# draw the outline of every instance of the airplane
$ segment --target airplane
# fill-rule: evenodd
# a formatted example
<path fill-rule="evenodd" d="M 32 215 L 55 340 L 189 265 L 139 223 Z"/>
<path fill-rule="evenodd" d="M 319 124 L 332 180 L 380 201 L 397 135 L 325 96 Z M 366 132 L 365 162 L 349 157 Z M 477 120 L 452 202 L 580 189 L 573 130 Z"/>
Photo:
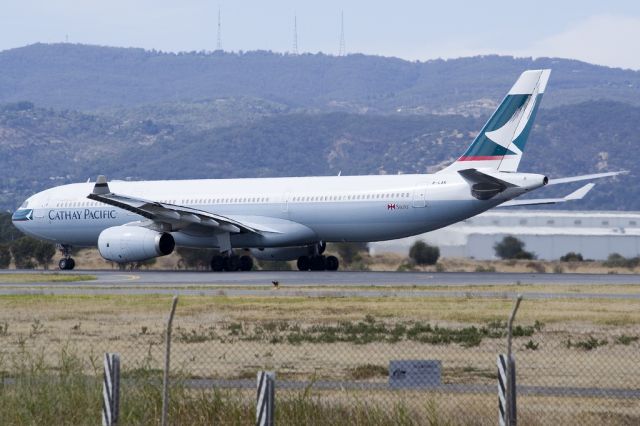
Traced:
<path fill-rule="evenodd" d="M 28 198 L 12 216 L 13 224 L 25 234 L 56 243 L 63 255 L 58 267 L 63 270 L 72 270 L 76 264 L 70 253 L 73 246 L 97 246 L 103 258 L 120 264 L 142 261 L 172 253 L 176 246 L 218 249 L 211 261 L 212 271 L 252 270 L 252 256 L 235 254 L 234 249 L 246 249 L 256 258 L 266 260 L 297 260 L 298 270 L 338 270 L 340 261 L 335 257 L 323 255 L 327 242 L 368 242 L 402 238 L 432 231 L 469 218 L 495 207 L 562 203 L 583 198 L 595 185 L 591 182 L 562 198 L 532 199 L 515 199 L 520 196 L 547 185 L 589 180 L 618 175 L 626 171 L 601 173 L 555 179 L 539 174 L 517 172 L 551 69 L 524 71 L 464 153 L 446 168 L 431 174 L 185 180 L 147 181 L 109 181 L 101 174 L 95 182 L 68 184 L 45 190 Z"/>

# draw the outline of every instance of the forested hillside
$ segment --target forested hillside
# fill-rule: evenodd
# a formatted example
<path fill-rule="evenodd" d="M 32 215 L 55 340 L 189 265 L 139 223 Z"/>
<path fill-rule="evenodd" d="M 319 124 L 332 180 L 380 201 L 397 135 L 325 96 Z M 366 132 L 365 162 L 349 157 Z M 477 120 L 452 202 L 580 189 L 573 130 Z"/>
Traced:
<path fill-rule="evenodd" d="M 552 67 L 551 79 L 521 168 L 554 177 L 628 168 L 632 173 L 613 182 L 599 184 L 587 200 L 562 206 L 566 208 L 639 209 L 637 147 L 640 130 L 640 73 L 560 59 L 518 59 L 495 56 L 416 62 L 373 56 L 284 55 L 267 52 L 174 54 L 131 49 L 65 44 L 38 44 L 0 53 L 0 208 L 12 210 L 28 195 L 51 186 L 107 175 L 112 179 L 149 179 L 315 175 L 383 173 L 417 173 L 437 170 L 460 155 L 523 69 Z"/>
<path fill-rule="evenodd" d="M 339 113 L 298 113 L 265 115 L 246 122 L 211 128 L 173 124 L 157 120 L 110 116 L 39 108 L 29 103 L 0 106 L 0 160 L 2 193 L 0 200 L 3 209 L 12 209 L 29 194 L 53 185 L 95 178 L 96 174 L 106 174 L 113 179 L 150 179 L 313 175 L 383 173 L 416 173 L 436 170 L 460 154 L 482 125 L 484 118 L 449 115 L 404 116 Z M 521 170 L 545 173 L 552 177 L 622 169 L 632 170 L 632 174 L 597 186 L 587 200 L 563 207 L 611 209 L 640 209 L 639 188 L 633 184 L 640 173 L 636 152 L 640 108 L 608 101 L 594 101 L 575 105 L 541 110 L 521 166 Z"/>
<path fill-rule="evenodd" d="M 332 111 L 417 114 L 435 112 L 482 112 L 494 105 L 523 70 L 529 68 L 553 68 L 551 88 L 545 101 L 547 107 L 598 99 L 605 99 L 640 105 L 640 73 L 592 65 L 572 60 L 542 58 L 538 59 L 491 56 L 421 62 L 410 62 L 398 59 L 356 54 L 340 57 L 319 54 L 285 55 L 268 52 L 214 53 L 195 52 L 175 54 L 133 49 L 67 44 L 36 44 L 27 47 L 0 52 L 0 103 L 28 100 L 40 106 L 79 110 L 137 106 L 162 102 L 190 101 L 226 97 L 250 97 L 285 105 L 290 108 L 313 109 L 325 112 Z"/>

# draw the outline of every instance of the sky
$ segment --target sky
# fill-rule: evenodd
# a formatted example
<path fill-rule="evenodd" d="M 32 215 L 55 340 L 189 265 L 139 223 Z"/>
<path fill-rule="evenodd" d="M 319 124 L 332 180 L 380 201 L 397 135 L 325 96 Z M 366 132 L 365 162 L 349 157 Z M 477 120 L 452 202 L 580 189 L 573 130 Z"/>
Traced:
<path fill-rule="evenodd" d="M 569 0 L 505 1 L 501 0 L 465 1 L 398 0 L 394 1 L 360 0 L 328 0 L 318 1 L 270 0 L 2 0 L 0 11 L 0 51 L 39 42 L 48 43 L 65 42 L 142 48 L 166 51 L 216 50 L 218 10 L 221 17 L 221 46 L 226 51 L 270 50 L 280 52 L 292 52 L 294 36 L 294 16 L 297 21 L 298 52 L 337 54 L 340 46 L 341 12 L 344 17 L 344 38 L 347 53 L 365 53 L 414 60 L 493 54 L 540 57 L 551 56 L 577 59 L 596 64 L 640 70 L 640 0 Z"/>

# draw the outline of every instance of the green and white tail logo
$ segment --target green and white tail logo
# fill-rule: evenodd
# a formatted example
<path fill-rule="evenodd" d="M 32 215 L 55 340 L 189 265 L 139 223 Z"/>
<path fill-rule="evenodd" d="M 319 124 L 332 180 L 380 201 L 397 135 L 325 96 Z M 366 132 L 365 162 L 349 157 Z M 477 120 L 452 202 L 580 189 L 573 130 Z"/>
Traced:
<path fill-rule="evenodd" d="M 506 172 L 516 172 L 521 158 L 550 74 L 550 70 L 530 70 L 523 72 L 503 101 L 485 125 L 473 142 L 462 156 L 445 170 L 449 171 L 473 168 L 488 168 Z"/>

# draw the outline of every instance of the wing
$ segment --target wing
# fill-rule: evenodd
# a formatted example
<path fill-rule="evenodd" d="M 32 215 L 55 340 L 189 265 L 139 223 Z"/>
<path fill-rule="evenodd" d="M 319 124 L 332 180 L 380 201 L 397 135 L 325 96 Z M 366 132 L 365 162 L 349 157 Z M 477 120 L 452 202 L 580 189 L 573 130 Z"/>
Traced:
<path fill-rule="evenodd" d="M 582 199 L 596 184 L 590 183 L 583 186 L 577 190 L 573 192 L 562 198 L 531 199 L 518 200 L 514 200 L 508 201 L 499 205 L 498 207 L 507 207 L 516 206 L 533 205 L 552 204 L 563 203 L 568 201 L 572 201 Z"/>
<path fill-rule="evenodd" d="M 99 175 L 92 193 L 87 196 L 87 198 L 120 208 L 137 214 L 157 223 L 164 224 L 168 231 L 178 231 L 188 226 L 197 225 L 219 232 L 232 233 L 258 233 L 262 230 L 250 225 L 224 216 L 184 206 L 162 203 L 129 196 L 112 193 L 109 188 L 106 177 Z"/>

